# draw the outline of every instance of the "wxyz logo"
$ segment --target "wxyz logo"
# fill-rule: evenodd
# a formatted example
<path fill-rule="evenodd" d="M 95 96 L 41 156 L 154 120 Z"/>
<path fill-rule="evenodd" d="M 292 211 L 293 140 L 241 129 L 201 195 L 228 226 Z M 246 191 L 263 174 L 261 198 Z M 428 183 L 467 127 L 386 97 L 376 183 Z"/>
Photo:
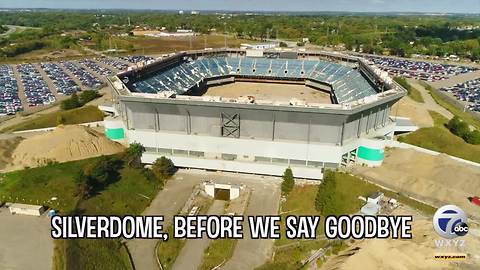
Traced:
<path fill-rule="evenodd" d="M 436 239 L 435 241 L 435 245 L 437 248 L 441 248 L 452 247 L 461 248 L 465 247 L 465 240 L 459 239 Z"/>

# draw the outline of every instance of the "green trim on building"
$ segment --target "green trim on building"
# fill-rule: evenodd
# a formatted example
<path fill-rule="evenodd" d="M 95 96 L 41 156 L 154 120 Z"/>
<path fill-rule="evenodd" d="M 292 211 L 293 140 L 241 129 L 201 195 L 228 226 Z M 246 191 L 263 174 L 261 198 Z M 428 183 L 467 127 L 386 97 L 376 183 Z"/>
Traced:
<path fill-rule="evenodd" d="M 374 149 L 363 146 L 359 146 L 357 154 L 358 158 L 359 158 L 370 161 L 380 161 L 384 160 L 384 150 L 382 149 Z"/>
<path fill-rule="evenodd" d="M 112 128 L 110 129 L 106 128 L 106 133 L 105 133 L 107 138 L 114 140 L 118 140 L 126 138 L 125 137 L 125 133 L 123 128 Z"/>

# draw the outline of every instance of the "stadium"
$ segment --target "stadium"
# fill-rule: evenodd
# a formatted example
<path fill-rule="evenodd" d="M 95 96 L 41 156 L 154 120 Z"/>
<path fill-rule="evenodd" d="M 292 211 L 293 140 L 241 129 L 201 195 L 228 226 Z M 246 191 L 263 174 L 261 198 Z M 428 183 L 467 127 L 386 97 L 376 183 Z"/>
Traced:
<path fill-rule="evenodd" d="M 324 168 L 337 168 L 355 163 L 378 166 L 383 162 L 385 142 L 393 137 L 395 122 L 390 117 L 391 107 L 406 94 L 406 90 L 393 83 L 386 73 L 378 69 L 363 58 L 332 53 L 282 50 L 207 49 L 199 51 L 178 52 L 137 66 L 108 79 L 113 95 L 115 116 L 105 119 L 106 134 L 110 139 L 142 144 L 146 149 L 141 162 L 151 163 L 163 155 L 173 160 L 176 166 L 181 167 L 272 175 L 282 175 L 286 168 L 291 167 L 295 177 L 310 179 L 322 179 Z"/>

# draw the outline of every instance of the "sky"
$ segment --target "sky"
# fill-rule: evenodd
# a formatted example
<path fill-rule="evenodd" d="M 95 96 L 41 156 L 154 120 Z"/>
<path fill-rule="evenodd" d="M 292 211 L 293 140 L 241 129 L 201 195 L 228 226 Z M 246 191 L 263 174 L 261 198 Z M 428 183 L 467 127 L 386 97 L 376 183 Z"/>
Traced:
<path fill-rule="evenodd" d="M 166 0 L 57 0 L 0 0 L 0 8 L 48 8 L 71 9 L 149 9 L 172 10 L 220 10 L 243 11 L 331 11 L 376 12 L 424 12 L 447 13 L 480 13 L 480 0 L 331 0 L 327 1 L 323 0 Z"/>

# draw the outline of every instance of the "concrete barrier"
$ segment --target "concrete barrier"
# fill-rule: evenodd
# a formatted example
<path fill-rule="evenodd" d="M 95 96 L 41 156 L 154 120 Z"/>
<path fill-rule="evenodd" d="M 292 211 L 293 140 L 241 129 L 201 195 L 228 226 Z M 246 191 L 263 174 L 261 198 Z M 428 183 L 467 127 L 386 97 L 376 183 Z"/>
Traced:
<path fill-rule="evenodd" d="M 13 132 L 13 134 L 31 133 L 36 132 L 46 132 L 51 131 L 56 129 L 56 127 L 48 127 L 50 128 L 33 129 L 29 130 L 25 130 Z M 99 121 L 95 122 L 91 122 L 78 124 L 78 125 L 90 127 L 104 126 L 104 122 L 102 121 Z"/>

